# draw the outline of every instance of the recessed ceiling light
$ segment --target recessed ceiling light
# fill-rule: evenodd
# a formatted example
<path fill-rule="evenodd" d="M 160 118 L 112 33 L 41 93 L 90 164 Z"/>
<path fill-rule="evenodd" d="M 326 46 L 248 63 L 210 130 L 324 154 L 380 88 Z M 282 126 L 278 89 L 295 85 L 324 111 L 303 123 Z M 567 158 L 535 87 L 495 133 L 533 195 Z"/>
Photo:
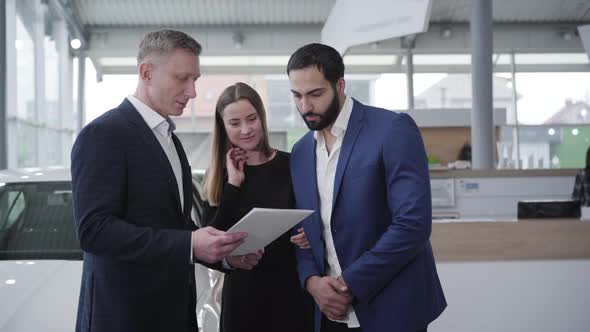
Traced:
<path fill-rule="evenodd" d="M 71 40 L 70 44 L 73 49 L 79 49 L 81 46 L 81 41 L 78 39 L 76 38 Z"/>

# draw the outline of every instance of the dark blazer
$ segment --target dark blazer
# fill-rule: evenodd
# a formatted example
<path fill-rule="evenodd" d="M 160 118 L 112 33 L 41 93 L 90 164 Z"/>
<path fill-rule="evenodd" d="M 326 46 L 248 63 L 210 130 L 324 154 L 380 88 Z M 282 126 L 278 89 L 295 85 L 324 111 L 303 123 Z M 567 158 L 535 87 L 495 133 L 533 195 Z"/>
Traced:
<path fill-rule="evenodd" d="M 429 238 L 431 233 L 431 196 L 426 154 L 418 128 L 408 115 L 371 107 L 355 101 L 340 152 L 335 178 L 331 227 L 339 262 L 343 270 L 342 275 L 354 296 L 353 306 L 364 332 L 389 331 L 414 332 L 423 328 L 441 314 L 446 304 L 437 273 Z M 294 145 L 291 158 L 291 171 L 297 208 L 317 211 L 303 222 L 306 235 L 311 244 L 311 250 L 297 250 L 299 278 L 303 286 L 307 278 L 314 275 L 324 275 L 325 263 L 322 229 L 316 173 L 316 141 L 310 131 Z M 316 331 L 319 331 L 319 310 L 316 305 Z"/>
<path fill-rule="evenodd" d="M 173 139 L 182 166 L 184 195 L 184 208 L 182 212 L 175 176 L 165 153 L 152 131 L 132 104 L 126 98 L 118 107 L 104 114 L 85 127 L 76 139 L 71 155 L 74 213 L 78 237 L 84 253 L 84 260 L 76 331 L 197 331 L 194 268 L 190 261 L 191 231 L 196 228 L 190 218 L 191 202 L 191 174 L 188 162 L 180 142 L 174 134 Z"/>

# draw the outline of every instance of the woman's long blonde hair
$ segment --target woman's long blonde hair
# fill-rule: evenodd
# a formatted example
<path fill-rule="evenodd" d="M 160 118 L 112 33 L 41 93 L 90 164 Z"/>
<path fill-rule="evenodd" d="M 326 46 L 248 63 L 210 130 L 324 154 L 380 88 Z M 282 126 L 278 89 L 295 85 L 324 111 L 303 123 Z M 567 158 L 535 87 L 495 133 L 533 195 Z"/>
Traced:
<path fill-rule="evenodd" d="M 262 100 L 258 93 L 251 87 L 244 83 L 239 82 L 228 87 L 222 92 L 217 102 L 215 112 L 215 123 L 212 135 L 213 135 L 211 159 L 204 177 L 204 181 L 202 193 L 202 198 L 207 201 L 212 206 L 217 206 L 221 199 L 224 183 L 225 172 L 224 171 L 226 163 L 225 158 L 227 152 L 231 146 L 225 130 L 223 119 L 223 113 L 226 107 L 231 104 L 240 100 L 247 100 L 255 109 L 261 122 L 263 132 L 263 136 L 259 148 L 267 157 L 271 155 L 273 150 L 270 146 L 266 120 L 266 114 Z"/>

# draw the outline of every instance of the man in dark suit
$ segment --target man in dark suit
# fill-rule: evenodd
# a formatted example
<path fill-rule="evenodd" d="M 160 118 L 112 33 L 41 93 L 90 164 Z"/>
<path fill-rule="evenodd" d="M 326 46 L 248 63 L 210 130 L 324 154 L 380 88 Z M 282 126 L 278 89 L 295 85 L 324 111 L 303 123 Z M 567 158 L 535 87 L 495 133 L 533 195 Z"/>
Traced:
<path fill-rule="evenodd" d="M 216 268 L 221 268 L 221 260 L 233 251 L 247 234 L 241 233 L 230 234 L 208 227 L 197 229 L 191 218 L 191 170 L 181 143 L 173 132 L 174 124 L 169 117 L 181 115 L 188 101 L 196 96 L 195 81 L 200 77 L 199 56 L 201 47 L 193 38 L 179 31 L 163 30 L 147 34 L 141 42 L 138 57 L 139 81 L 135 94 L 126 98 L 119 106 L 94 120 L 81 131 L 72 150 L 72 172 L 74 211 L 78 237 L 84 253 L 84 262 L 77 320 L 76 331 L 198 331 L 195 312 L 196 296 L 193 262 L 201 263 Z M 253 254 L 237 260 L 240 268 L 249 268 L 256 265 L 259 255 Z"/>
<path fill-rule="evenodd" d="M 290 58 L 287 71 L 294 100 L 298 110 L 311 131 L 294 145 L 291 157 L 291 171 L 297 207 L 317 211 L 303 222 L 305 233 L 311 245 L 311 250 L 297 249 L 298 268 L 301 284 L 313 297 L 316 303 L 316 331 L 361 331 L 369 332 L 392 331 L 408 332 L 425 331 L 428 324 L 441 314 L 446 304 L 437 273 L 429 239 L 431 231 L 431 197 L 426 154 L 418 128 L 408 115 L 364 105 L 345 95 L 344 66 L 341 55 L 331 47 L 320 44 L 310 44 L 299 49 Z"/>

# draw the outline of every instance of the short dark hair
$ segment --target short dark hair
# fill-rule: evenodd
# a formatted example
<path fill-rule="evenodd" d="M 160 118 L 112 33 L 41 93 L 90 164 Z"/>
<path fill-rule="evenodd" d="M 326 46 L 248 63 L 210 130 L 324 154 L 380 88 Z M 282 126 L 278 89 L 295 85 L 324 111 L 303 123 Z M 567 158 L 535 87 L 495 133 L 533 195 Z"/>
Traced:
<path fill-rule="evenodd" d="M 139 50 L 137 58 L 138 64 L 139 64 L 146 58 L 152 55 L 161 56 L 169 53 L 177 49 L 183 49 L 194 54 L 195 56 L 199 56 L 202 50 L 201 45 L 193 38 L 187 34 L 181 31 L 166 29 L 147 33 L 143 38 L 139 46 Z"/>
<path fill-rule="evenodd" d="M 311 66 L 316 66 L 318 69 L 330 83 L 334 85 L 338 80 L 344 76 L 345 68 L 342 57 L 337 50 L 327 45 L 317 43 L 313 43 L 304 46 L 295 51 L 290 58 L 287 67 L 287 74 L 289 75 L 290 71 L 307 68 Z"/>
<path fill-rule="evenodd" d="M 590 146 L 589 146 L 586 152 L 586 168 L 590 169 Z"/>

